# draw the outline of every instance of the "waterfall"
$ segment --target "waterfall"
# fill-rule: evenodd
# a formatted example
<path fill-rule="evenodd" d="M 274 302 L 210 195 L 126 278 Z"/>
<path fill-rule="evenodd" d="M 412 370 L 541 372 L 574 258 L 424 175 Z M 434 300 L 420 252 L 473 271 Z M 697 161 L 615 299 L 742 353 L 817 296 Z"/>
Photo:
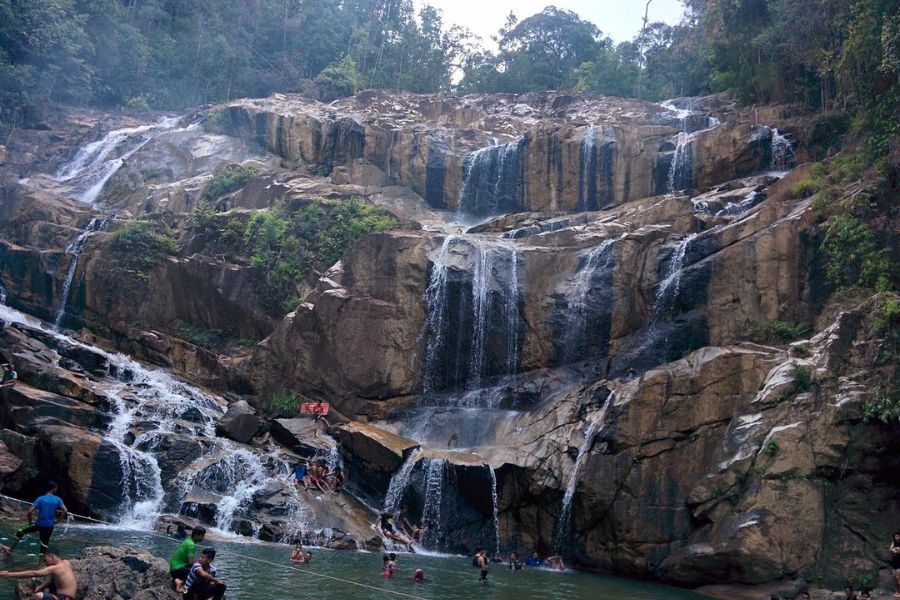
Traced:
<path fill-rule="evenodd" d="M 426 458 L 424 507 L 422 519 L 422 525 L 425 529 L 422 540 L 423 544 L 432 549 L 437 549 L 444 541 L 446 533 L 446 522 L 448 518 L 447 512 L 444 508 L 446 479 L 445 474 L 447 462 L 444 458 Z"/>
<path fill-rule="evenodd" d="M 787 171 L 795 166 L 795 154 L 791 143 L 778 129 L 772 129 L 771 150 L 771 158 L 769 167 L 771 170 L 780 172 Z"/>
<path fill-rule="evenodd" d="M 497 480 L 495 471 L 492 466 L 488 465 L 491 481 L 492 510 L 495 544 L 495 551 L 494 555 L 500 555 L 500 532 L 498 512 L 499 510 L 498 501 Z"/>
<path fill-rule="evenodd" d="M 62 320 L 65 315 L 65 311 L 77 266 L 79 256 L 88 238 L 92 233 L 102 230 L 108 221 L 109 217 L 91 219 L 83 231 L 73 242 L 68 245 L 66 252 L 72 256 L 64 283 L 61 299 L 54 322 L 54 328 L 59 330 L 61 326 Z"/>
<path fill-rule="evenodd" d="M 667 271 L 657 289 L 652 314 L 653 321 L 660 316 L 665 308 L 667 303 L 670 304 L 676 300 L 679 294 L 685 256 L 689 246 L 693 240 L 697 237 L 698 233 L 694 233 L 687 236 L 681 240 L 671 256 Z"/>
<path fill-rule="evenodd" d="M 215 401 L 196 388 L 179 381 L 162 371 L 148 369 L 126 356 L 107 352 L 46 327 L 23 313 L 3 305 L 0 308 L 0 319 L 38 330 L 65 346 L 75 346 L 100 356 L 107 362 L 108 376 L 116 381 L 104 393 L 118 410 L 103 439 L 119 451 L 121 472 L 121 503 L 117 512 L 119 524 L 125 527 L 147 529 L 160 514 L 164 495 L 159 464 L 152 452 L 154 437 L 190 426 L 195 428 L 194 434 L 213 438 L 216 419 L 221 416 L 222 411 Z M 132 431 L 141 427 L 148 428 L 129 443 Z"/>
<path fill-rule="evenodd" d="M 594 124 L 590 124 L 583 132 L 581 143 L 580 164 L 579 195 L 578 209 L 582 211 L 589 210 L 596 210 L 598 206 L 596 195 L 596 161 L 595 144 L 597 129 Z"/>
<path fill-rule="evenodd" d="M 519 139 L 502 145 L 493 140 L 493 144 L 469 153 L 463 161 L 462 179 L 458 201 L 458 212 L 479 215 L 492 215 L 513 212 L 520 206 L 523 195 L 522 177 L 524 140 Z"/>
<path fill-rule="evenodd" d="M 519 260 L 516 245 L 498 239 L 469 235 L 447 236 L 434 262 L 425 298 L 427 316 L 421 335 L 424 343 L 423 390 L 427 395 L 445 386 L 463 386 L 470 391 L 479 388 L 485 376 L 516 374 L 518 367 L 520 320 Z M 470 299 L 463 297 L 465 287 L 459 277 L 450 277 L 451 247 L 467 246 L 466 259 L 472 266 Z"/>
<path fill-rule="evenodd" d="M 689 97 L 686 108 L 680 108 L 674 104 L 676 100 L 672 99 L 661 102 L 659 105 L 672 113 L 674 118 L 678 120 L 678 125 L 677 129 L 681 132 L 686 133 L 690 133 L 690 118 L 693 114 L 693 99 Z"/>
<path fill-rule="evenodd" d="M 564 542 L 569 535 L 571 527 L 572 502 L 584 463 L 593 445 L 596 436 L 602 429 L 607 411 L 614 398 L 614 394 L 610 393 L 595 419 L 588 421 L 584 430 L 584 441 L 580 448 L 573 468 L 567 483 L 561 505 L 560 512 L 554 536 L 553 547 L 554 553 L 559 554 Z"/>
<path fill-rule="evenodd" d="M 223 441 L 221 445 L 225 452 L 225 457 L 199 472 L 192 482 L 221 496 L 216 506 L 216 527 L 225 532 L 230 531 L 236 518 L 243 514 L 255 495 L 270 482 L 271 478 L 265 470 L 260 455 L 246 448 L 242 448 Z"/>
<path fill-rule="evenodd" d="M 676 146 L 668 173 L 667 182 L 667 192 L 672 193 L 678 190 L 692 186 L 692 161 L 690 141 L 689 135 L 684 132 L 679 132 Z"/>
<path fill-rule="evenodd" d="M 422 451 L 420 448 L 415 448 L 407 457 L 399 470 L 395 472 L 390 481 L 383 505 L 383 511 L 392 514 L 399 508 L 404 493 L 410 481 L 412 471 Z"/>
<path fill-rule="evenodd" d="M 742 214 L 757 204 L 758 193 L 754 189 L 738 202 L 730 204 L 727 206 L 716 212 L 715 216 L 732 216 Z"/>
<path fill-rule="evenodd" d="M 124 165 L 126 160 L 138 151 L 158 133 L 172 129 L 178 124 L 178 118 L 162 118 L 156 124 L 115 130 L 108 133 L 101 139 L 86 145 L 79 150 L 75 157 L 58 171 L 56 179 L 61 182 L 70 183 L 73 187 L 73 196 L 81 202 L 94 203 L 108 180 Z"/>
<path fill-rule="evenodd" d="M 605 270 L 609 268 L 613 259 L 612 248 L 615 243 L 622 240 L 628 234 L 624 234 L 615 238 L 606 239 L 589 252 L 583 266 L 576 275 L 574 283 L 574 302 L 569 304 L 571 320 L 566 331 L 565 357 L 566 363 L 575 360 L 578 348 L 586 336 L 588 313 L 588 297 L 591 291 L 593 279 L 598 268 Z"/>
<path fill-rule="evenodd" d="M 446 342 L 446 334 L 445 329 L 450 323 L 445 323 L 448 299 L 447 278 L 449 249 L 457 236 L 449 235 L 444 238 L 439 254 L 433 264 L 428 287 L 425 294 L 426 316 L 423 331 L 426 335 L 425 352 L 423 370 L 423 390 L 426 394 L 434 391 L 437 387 L 436 374 L 440 366 L 440 359 L 439 352 Z"/>

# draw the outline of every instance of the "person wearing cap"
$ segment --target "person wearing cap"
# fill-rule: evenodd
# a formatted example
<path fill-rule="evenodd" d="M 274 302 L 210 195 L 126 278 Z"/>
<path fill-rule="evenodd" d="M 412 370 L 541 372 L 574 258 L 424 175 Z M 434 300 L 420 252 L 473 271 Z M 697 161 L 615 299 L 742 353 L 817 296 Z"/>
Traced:
<path fill-rule="evenodd" d="M 224 581 L 216 577 L 217 570 L 213 562 L 217 553 L 214 548 L 208 547 L 203 549 L 199 558 L 192 566 L 189 574 L 185 583 L 185 599 L 190 600 L 222 600 L 227 589 Z"/>

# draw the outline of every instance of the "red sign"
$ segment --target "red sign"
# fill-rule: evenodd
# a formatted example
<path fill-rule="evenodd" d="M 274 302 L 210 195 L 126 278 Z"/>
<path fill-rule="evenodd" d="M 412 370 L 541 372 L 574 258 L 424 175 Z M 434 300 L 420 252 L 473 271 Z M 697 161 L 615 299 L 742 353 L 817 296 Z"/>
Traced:
<path fill-rule="evenodd" d="M 301 414 L 320 415 L 324 416 L 328 414 L 330 406 L 329 403 L 303 403 L 301 406 Z"/>

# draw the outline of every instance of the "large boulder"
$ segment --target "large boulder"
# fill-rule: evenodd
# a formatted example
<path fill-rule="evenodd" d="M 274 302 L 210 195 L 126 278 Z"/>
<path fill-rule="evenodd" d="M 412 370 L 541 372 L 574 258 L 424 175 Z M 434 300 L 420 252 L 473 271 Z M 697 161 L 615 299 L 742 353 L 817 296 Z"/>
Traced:
<path fill-rule="evenodd" d="M 360 486 L 363 493 L 372 499 L 380 502 L 387 490 L 392 475 L 420 444 L 375 426 L 354 422 L 348 422 L 335 427 L 335 433 L 341 443 L 348 465 L 348 476 Z"/>
<path fill-rule="evenodd" d="M 255 436 L 263 431 L 265 427 L 265 421 L 256 415 L 254 409 L 245 401 L 241 400 L 230 405 L 226 413 L 216 425 L 216 433 L 241 443 L 249 443 Z"/>
<path fill-rule="evenodd" d="M 326 433 L 324 424 L 311 418 L 294 418 L 292 419 L 276 419 L 271 422 L 270 429 L 273 438 L 287 448 L 303 456 L 310 456 L 323 453 L 328 454 L 337 446 L 335 440 Z"/>
<path fill-rule="evenodd" d="M 125 548 L 96 546 L 84 549 L 79 557 L 70 559 L 78 584 L 77 600 L 174 600 L 180 597 L 173 588 L 166 561 L 148 553 Z M 21 600 L 30 600 L 32 596 L 33 583 L 29 581 L 18 584 L 17 597 Z"/>

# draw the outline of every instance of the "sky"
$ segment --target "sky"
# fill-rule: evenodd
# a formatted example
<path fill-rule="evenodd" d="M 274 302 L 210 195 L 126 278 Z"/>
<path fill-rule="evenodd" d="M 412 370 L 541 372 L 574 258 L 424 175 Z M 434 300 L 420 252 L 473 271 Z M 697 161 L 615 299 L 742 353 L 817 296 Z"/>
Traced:
<path fill-rule="evenodd" d="M 445 26 L 456 24 L 464 26 L 480 36 L 487 47 L 496 48 L 489 36 L 496 34 L 511 10 L 521 20 L 538 12 L 549 5 L 573 11 L 582 18 L 592 22 L 607 36 L 618 42 L 630 40 L 640 31 L 645 9 L 646 0 L 416 0 L 416 5 L 429 4 L 442 10 Z M 675 25 L 680 21 L 684 10 L 679 0 L 652 0 L 649 9 L 649 22 L 660 21 Z"/>

